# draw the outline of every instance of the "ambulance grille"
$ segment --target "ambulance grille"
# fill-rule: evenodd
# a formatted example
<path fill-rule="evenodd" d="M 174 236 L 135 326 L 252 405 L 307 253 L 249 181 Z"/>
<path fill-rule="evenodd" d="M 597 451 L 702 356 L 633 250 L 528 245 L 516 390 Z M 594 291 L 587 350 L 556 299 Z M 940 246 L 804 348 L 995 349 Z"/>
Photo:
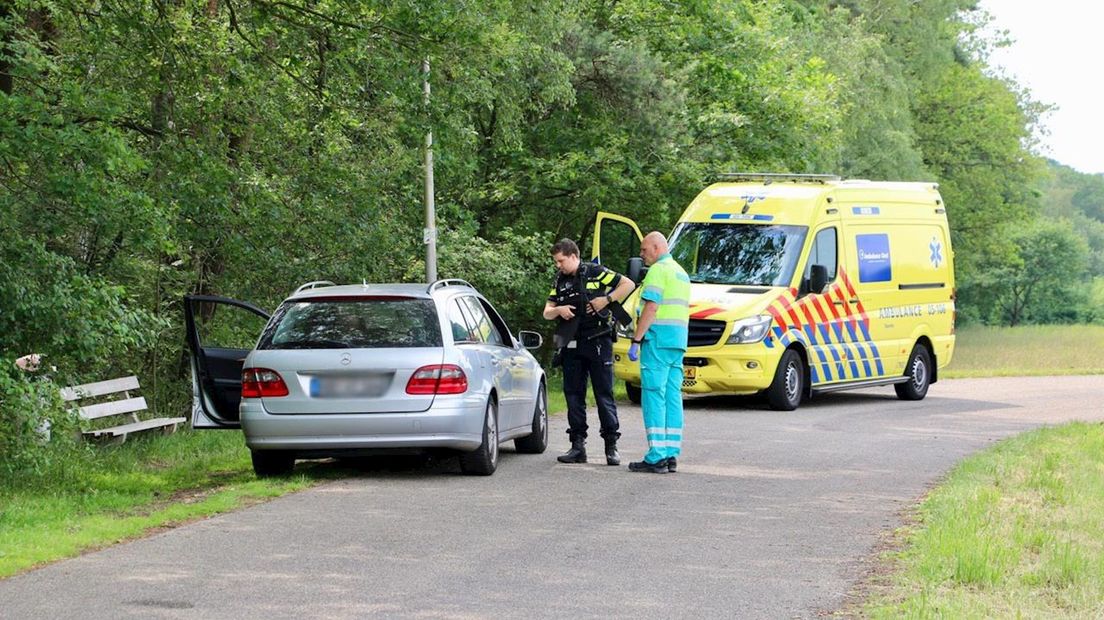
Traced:
<path fill-rule="evenodd" d="M 696 347 L 709 346 L 717 344 L 723 335 L 726 327 L 726 322 L 724 321 L 701 319 L 689 319 L 689 328 L 688 347 Z"/>

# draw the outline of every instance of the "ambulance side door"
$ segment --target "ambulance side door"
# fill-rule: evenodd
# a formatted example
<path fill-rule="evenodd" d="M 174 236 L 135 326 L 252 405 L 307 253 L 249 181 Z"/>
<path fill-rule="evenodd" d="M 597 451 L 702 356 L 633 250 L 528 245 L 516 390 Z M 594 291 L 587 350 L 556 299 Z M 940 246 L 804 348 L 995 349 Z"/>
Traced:
<path fill-rule="evenodd" d="M 639 256 L 640 246 L 643 236 L 637 224 L 629 218 L 605 212 L 599 212 L 596 217 L 591 252 L 591 260 L 621 274 L 630 275 L 629 259 Z"/>
<path fill-rule="evenodd" d="M 845 259 L 841 285 L 835 297 L 848 312 L 872 357 L 872 378 L 899 375 L 903 367 L 900 349 L 910 330 L 898 287 L 897 225 L 887 220 L 881 206 L 864 205 L 843 205 L 846 211 L 844 229 L 841 245 Z"/>

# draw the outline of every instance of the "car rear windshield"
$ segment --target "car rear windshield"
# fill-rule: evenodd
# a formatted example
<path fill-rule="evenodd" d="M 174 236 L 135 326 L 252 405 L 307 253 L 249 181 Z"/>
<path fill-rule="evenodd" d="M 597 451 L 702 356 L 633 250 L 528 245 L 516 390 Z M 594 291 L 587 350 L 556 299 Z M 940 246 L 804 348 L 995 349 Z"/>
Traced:
<path fill-rule="evenodd" d="M 258 349 L 402 348 L 443 346 L 435 304 L 431 299 L 392 297 L 354 297 L 350 298 L 316 298 L 286 302 L 279 308 L 262 335 Z"/>

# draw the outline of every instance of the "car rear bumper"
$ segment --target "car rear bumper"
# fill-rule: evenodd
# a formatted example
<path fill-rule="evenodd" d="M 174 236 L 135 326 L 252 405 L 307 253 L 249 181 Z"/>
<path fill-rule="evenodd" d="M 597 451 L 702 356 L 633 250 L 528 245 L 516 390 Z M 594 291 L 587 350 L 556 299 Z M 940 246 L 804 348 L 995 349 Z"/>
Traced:
<path fill-rule="evenodd" d="M 340 414 L 269 414 L 259 401 L 243 400 L 240 409 L 240 417 L 247 444 L 251 449 L 294 450 L 309 452 L 362 452 L 371 450 L 444 448 L 471 451 L 481 446 L 485 403 L 479 400 L 445 400 L 439 397 L 429 409 L 421 412 Z"/>

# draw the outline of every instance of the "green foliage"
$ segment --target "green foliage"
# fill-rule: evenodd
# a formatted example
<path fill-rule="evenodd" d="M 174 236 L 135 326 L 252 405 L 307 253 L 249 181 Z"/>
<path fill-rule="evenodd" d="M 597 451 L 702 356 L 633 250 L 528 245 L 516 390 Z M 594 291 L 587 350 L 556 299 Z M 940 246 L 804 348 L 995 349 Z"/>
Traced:
<path fill-rule="evenodd" d="M 1104 176 L 1095 175 L 1085 178 L 1082 185 L 1070 199 L 1071 204 L 1085 214 L 1089 218 L 1104 222 Z"/>
<path fill-rule="evenodd" d="M 188 293 L 218 293 L 272 308 L 299 283 L 320 278 L 342 282 L 422 280 L 422 144 L 433 132 L 442 275 L 467 277 L 493 299 L 514 328 L 549 327 L 538 317 L 551 271 L 545 248 L 560 236 L 588 241 L 597 210 L 633 216 L 645 229 L 668 230 L 691 198 L 720 170 L 837 172 L 866 178 L 939 181 L 944 191 L 954 236 L 962 317 L 997 322 L 999 289 L 987 279 L 990 265 L 1016 274 L 1030 249 L 1005 233 L 1010 222 L 1034 229 L 1041 169 L 1031 151 L 1031 131 L 1041 110 L 1018 86 L 988 72 L 978 27 L 985 19 L 970 0 L 872 0 L 598 1 L 323 0 L 306 4 L 265 0 L 159 0 L 138 4 L 16 0 L 0 11 L 0 355 L 48 352 L 66 381 L 95 380 L 137 368 L 155 409 L 177 412 L 189 397 L 182 356 L 181 297 Z M 1088 272 L 1104 275 L 1104 231 L 1098 226 L 1099 186 L 1086 182 L 1069 193 L 1070 219 L 1089 243 Z M 1056 309 L 1089 304 L 1082 299 L 1035 299 L 1018 320 L 1068 320 Z M 431 60 L 432 98 L 423 100 L 421 65 Z M 1076 297 L 1074 288 L 1046 290 Z"/>
<path fill-rule="evenodd" d="M 439 277 L 461 278 L 471 283 L 485 296 L 492 301 L 514 333 L 521 329 L 547 331 L 550 323 L 542 318 L 543 301 L 547 296 L 554 274 L 554 266 L 548 250 L 553 244 L 537 235 L 522 235 L 506 227 L 489 239 L 476 236 L 469 230 L 446 230 L 442 232 L 438 247 L 441 257 L 439 264 Z M 424 263 L 415 263 L 409 276 L 415 280 L 424 268 Z"/>
<path fill-rule="evenodd" d="M 1089 251 L 1085 242 L 1066 221 L 1040 221 L 1030 228 L 1018 228 L 1007 232 L 1012 252 L 1003 256 L 991 255 L 981 266 L 978 274 L 963 293 L 985 300 L 992 313 L 981 318 L 1012 326 L 1027 322 L 1052 323 L 1072 323 L 1092 320 L 1092 316 L 1086 316 L 1088 283 L 1086 269 Z"/>
<path fill-rule="evenodd" d="M 1104 589 L 1104 559 L 1101 546 L 1104 479 L 1104 426 L 1079 422 L 1018 435 L 964 461 L 935 489 L 926 496 L 918 512 L 915 525 L 902 533 L 907 547 L 894 558 L 894 572 L 883 584 L 875 585 L 861 615 L 874 618 L 1099 617 Z"/>
<path fill-rule="evenodd" d="M 0 486 L 42 479 L 47 472 L 54 472 L 64 468 L 65 462 L 84 448 L 77 438 L 79 432 L 76 417 L 61 401 L 57 385 L 44 376 L 27 373 L 17 369 L 13 359 L 0 357 Z"/>
<path fill-rule="evenodd" d="M 1091 276 L 1096 277 L 1104 276 L 1104 175 L 1092 175 L 1080 173 L 1071 168 L 1049 161 L 1049 177 L 1041 186 L 1044 207 L 1042 213 L 1044 217 L 1069 219 L 1079 234 L 1083 236 L 1089 247 L 1089 260 L 1088 271 Z"/>
<path fill-rule="evenodd" d="M 1028 136 L 1029 119 L 1014 93 L 1000 80 L 983 75 L 977 68 L 952 65 L 934 81 L 920 99 L 918 107 L 920 144 L 927 166 L 936 174 L 947 208 L 956 256 L 957 275 L 964 285 L 983 275 L 978 262 L 1009 253 L 1010 249 L 1001 233 L 1013 222 L 1018 229 L 1034 215 L 1038 203 L 1033 181 L 1043 172 L 1036 159 L 1025 156 L 1022 145 Z"/>
<path fill-rule="evenodd" d="M 131 304 L 123 287 L 111 284 L 102 278 L 81 273 L 71 259 L 51 252 L 36 237 L 18 237 L 6 227 L 0 227 L 0 296 L 4 301 L 0 319 L 0 351 L 17 356 L 31 352 L 45 354 L 52 364 L 58 365 L 62 377 L 80 376 L 78 369 L 96 372 L 119 367 L 119 360 L 128 358 L 126 353 L 152 345 L 153 331 L 161 324 L 144 310 Z"/>

